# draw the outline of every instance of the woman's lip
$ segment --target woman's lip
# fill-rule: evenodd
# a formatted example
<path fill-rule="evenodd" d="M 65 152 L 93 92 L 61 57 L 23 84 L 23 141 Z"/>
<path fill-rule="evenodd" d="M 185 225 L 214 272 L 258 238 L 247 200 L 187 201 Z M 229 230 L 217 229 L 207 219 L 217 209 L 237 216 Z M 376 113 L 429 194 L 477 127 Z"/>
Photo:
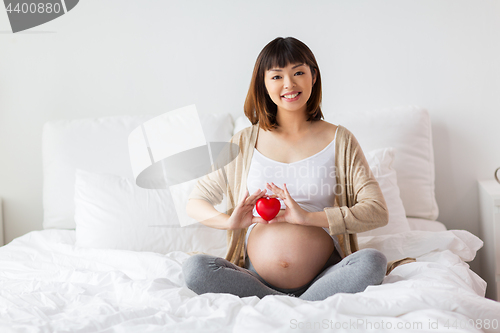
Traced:
<path fill-rule="evenodd" d="M 298 100 L 300 98 L 301 94 L 301 92 L 291 92 L 292 93 L 287 93 L 284 95 L 280 97 L 284 99 L 284 100 L 288 102 L 292 102 Z M 285 95 L 291 95 L 296 94 L 298 93 L 298 95 L 296 97 L 292 98 L 286 98 Z"/>
<path fill-rule="evenodd" d="M 288 92 L 280 96 L 283 97 L 286 95 L 292 95 L 297 93 L 301 93 L 298 91 L 291 91 L 293 92 Z"/>

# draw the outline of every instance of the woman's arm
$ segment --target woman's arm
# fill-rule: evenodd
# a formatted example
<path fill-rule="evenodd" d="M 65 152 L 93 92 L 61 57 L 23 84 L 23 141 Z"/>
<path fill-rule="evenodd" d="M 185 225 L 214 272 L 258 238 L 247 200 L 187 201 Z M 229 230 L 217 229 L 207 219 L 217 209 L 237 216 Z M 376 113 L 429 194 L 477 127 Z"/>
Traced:
<path fill-rule="evenodd" d="M 347 232 L 350 233 L 358 233 L 384 226 L 388 223 L 388 211 L 379 204 L 375 202 L 370 203 L 365 201 L 364 203 L 356 203 L 361 206 L 348 208 L 347 206 L 341 207 L 337 207 L 337 210 L 332 211 L 331 208 L 326 208 L 322 211 L 314 212 L 308 212 L 306 216 L 304 225 L 329 228 L 333 235 Z M 368 215 L 369 223 L 364 223 L 363 218 L 364 215 Z M 328 220 L 335 220 L 340 222 L 330 224 Z M 330 218 L 328 215 L 327 209 L 330 210 Z M 366 212 L 359 212 L 366 209 Z"/>
<path fill-rule="evenodd" d="M 317 212 L 309 212 L 306 214 L 306 218 L 304 223 L 305 224 L 303 225 L 320 227 L 329 228 L 329 225 L 327 217 L 325 211 L 319 211 Z"/>
<path fill-rule="evenodd" d="M 232 230 L 248 228 L 253 223 L 268 223 L 259 217 L 254 217 L 252 212 L 257 200 L 265 196 L 266 191 L 258 190 L 250 196 L 247 190 L 243 197 L 234 209 L 231 215 L 218 212 L 209 202 L 202 199 L 189 199 L 186 209 L 189 216 L 195 219 L 201 223 L 210 227 L 227 230 Z"/>
<path fill-rule="evenodd" d="M 188 216 L 205 225 L 213 228 L 226 230 L 230 228 L 228 221 L 230 217 L 229 215 L 222 213 L 218 211 L 208 202 L 204 200 L 200 199 L 190 199 L 187 204 L 186 209 Z"/>
<path fill-rule="evenodd" d="M 231 228 L 228 222 L 230 215 L 217 211 L 214 207 L 221 203 L 224 195 L 228 195 L 227 190 L 229 186 L 228 177 L 227 173 L 229 169 L 229 165 L 219 162 L 223 160 L 232 161 L 239 152 L 231 149 L 235 138 L 234 135 L 217 158 L 215 162 L 211 167 L 211 172 L 207 174 L 198 180 L 188 198 L 188 202 L 186 206 L 186 212 L 188 216 L 203 224 L 214 228 L 227 230 Z"/>
<path fill-rule="evenodd" d="M 338 206 L 324 208 L 324 212 L 318 212 L 311 216 L 311 221 L 319 225 L 324 226 L 324 216 L 326 216 L 331 235 L 346 233 L 358 233 L 370 230 L 387 225 L 389 217 L 387 206 L 380 187 L 371 170 L 359 144 L 353 134 L 343 127 L 345 133 L 343 136 L 344 144 L 341 148 L 337 149 L 336 156 L 339 160 L 336 166 L 337 177 L 340 193 L 337 192 Z"/>

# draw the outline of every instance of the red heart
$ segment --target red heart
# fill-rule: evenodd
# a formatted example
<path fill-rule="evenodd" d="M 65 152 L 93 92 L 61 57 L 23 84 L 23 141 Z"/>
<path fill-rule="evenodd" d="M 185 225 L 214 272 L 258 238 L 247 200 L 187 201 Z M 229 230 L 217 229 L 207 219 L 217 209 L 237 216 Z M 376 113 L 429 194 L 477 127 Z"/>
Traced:
<path fill-rule="evenodd" d="M 279 212 L 281 207 L 280 201 L 278 199 L 274 198 L 260 198 L 256 203 L 256 209 L 259 214 L 264 220 L 269 221 L 273 219 Z"/>

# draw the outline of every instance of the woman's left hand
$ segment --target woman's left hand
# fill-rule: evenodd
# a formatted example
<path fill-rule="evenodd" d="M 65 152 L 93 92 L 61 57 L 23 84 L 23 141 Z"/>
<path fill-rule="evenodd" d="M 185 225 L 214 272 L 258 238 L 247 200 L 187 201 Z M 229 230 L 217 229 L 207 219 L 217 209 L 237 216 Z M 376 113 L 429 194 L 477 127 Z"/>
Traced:
<path fill-rule="evenodd" d="M 285 213 L 281 215 L 277 216 L 267 223 L 274 223 L 285 222 L 293 224 L 305 224 L 307 217 L 308 212 L 301 208 L 291 196 L 287 188 L 285 183 L 284 186 L 284 190 L 277 186 L 273 183 L 266 183 L 266 187 L 275 194 L 269 197 L 277 197 L 283 200 L 286 206 Z"/>

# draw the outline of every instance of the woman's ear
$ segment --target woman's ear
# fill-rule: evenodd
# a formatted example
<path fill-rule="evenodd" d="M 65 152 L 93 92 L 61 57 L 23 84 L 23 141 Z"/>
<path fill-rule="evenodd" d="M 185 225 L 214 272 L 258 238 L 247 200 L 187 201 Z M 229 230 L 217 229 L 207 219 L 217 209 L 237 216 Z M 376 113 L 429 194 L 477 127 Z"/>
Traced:
<path fill-rule="evenodd" d="M 314 86 L 314 85 L 316 81 L 316 70 L 313 68 L 311 68 L 312 75 L 313 77 L 313 81 L 312 85 Z"/>

